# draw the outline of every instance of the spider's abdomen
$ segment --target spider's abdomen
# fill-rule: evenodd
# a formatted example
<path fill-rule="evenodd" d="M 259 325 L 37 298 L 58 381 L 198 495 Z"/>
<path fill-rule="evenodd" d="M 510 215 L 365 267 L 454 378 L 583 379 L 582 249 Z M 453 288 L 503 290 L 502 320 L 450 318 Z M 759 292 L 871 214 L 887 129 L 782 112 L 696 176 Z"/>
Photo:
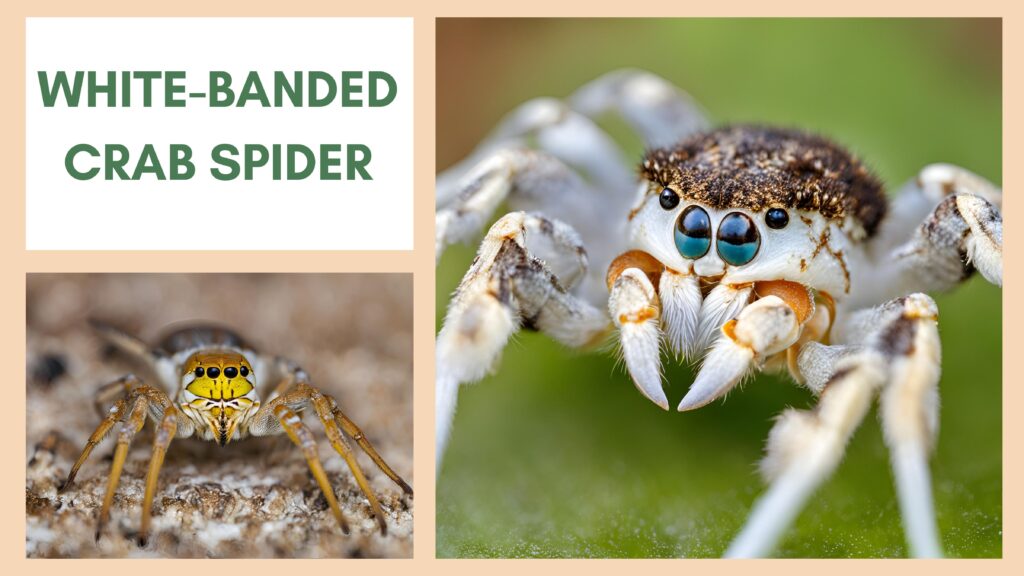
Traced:
<path fill-rule="evenodd" d="M 164 336 L 159 343 L 159 349 L 170 355 L 198 348 L 226 348 L 254 350 L 238 334 L 226 327 L 208 324 L 182 326 L 178 327 Z"/>
<path fill-rule="evenodd" d="M 654 194 L 666 186 L 676 190 L 684 199 L 715 208 L 742 208 L 757 212 L 773 207 L 816 212 L 829 219 L 850 219 L 862 230 L 865 237 L 873 235 L 885 214 L 886 202 L 882 184 L 856 157 L 827 139 L 795 130 L 739 125 L 725 127 L 691 136 L 673 148 L 653 149 L 646 154 L 641 169 L 642 178 L 656 185 L 649 187 Z"/>

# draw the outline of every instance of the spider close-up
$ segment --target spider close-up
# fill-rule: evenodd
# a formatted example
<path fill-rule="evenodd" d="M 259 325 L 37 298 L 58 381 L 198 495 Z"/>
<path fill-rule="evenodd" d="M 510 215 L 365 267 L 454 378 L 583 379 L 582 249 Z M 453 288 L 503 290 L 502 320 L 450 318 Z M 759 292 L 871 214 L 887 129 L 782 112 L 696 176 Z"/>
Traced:
<path fill-rule="evenodd" d="M 811 498 L 840 465 L 849 440 L 877 402 L 909 555 L 938 556 L 944 551 L 933 505 L 929 463 L 938 432 L 941 311 L 930 295 L 950 291 L 977 273 L 991 284 L 1002 285 L 1001 189 L 964 168 L 948 164 L 925 165 L 905 184 L 886 187 L 861 156 L 811 131 L 752 123 L 716 125 L 690 95 L 665 80 L 639 69 L 608 72 L 561 99 L 539 98 L 517 107 L 463 160 L 437 175 L 437 260 L 450 244 L 483 241 L 450 301 L 437 342 L 437 448 L 439 488 L 442 492 L 448 437 L 459 438 L 460 424 L 452 426 L 461 387 L 495 372 L 538 374 L 539 369 L 499 362 L 507 342 L 520 331 L 539 332 L 570 348 L 590 350 L 611 339 L 638 392 L 662 409 L 686 412 L 708 406 L 760 372 L 782 373 L 816 397 L 809 410 L 786 409 L 772 425 L 761 470 L 768 484 L 730 544 L 714 553 L 740 557 L 770 555 Z M 647 147 L 635 170 L 599 122 L 611 112 L 620 117 Z M 687 392 L 670 406 L 664 365 L 679 362 L 697 366 Z M 612 425 L 643 455 L 645 439 L 626 418 L 613 417 Z M 699 456 L 701 462 L 726 456 L 713 451 Z M 684 491 L 693 479 L 683 476 L 677 486 Z M 573 379 L 572 372 L 560 371 L 558 380 Z"/>
<path fill-rule="evenodd" d="M 65 555 L 75 546 L 90 547 L 76 537 L 56 541 L 47 526 L 70 526 L 69 535 L 91 523 L 95 542 L 93 552 L 78 550 L 77 555 L 136 553 L 193 554 L 220 556 L 269 555 L 378 555 L 388 549 L 401 549 L 410 537 L 412 488 L 389 464 L 397 456 L 392 448 L 382 448 L 375 439 L 381 437 L 380 416 L 370 426 L 358 419 L 360 398 L 374 406 L 392 395 L 394 374 L 375 366 L 379 348 L 395 344 L 364 342 L 344 368 L 352 378 L 365 379 L 370 395 L 354 396 L 315 384 L 316 372 L 283 355 L 263 353 L 223 322 L 180 322 L 160 331 L 151 345 L 116 325 L 94 319 L 89 322 L 97 349 L 131 371 L 95 387 L 93 401 L 64 408 L 99 413 L 80 444 L 67 440 L 72 430 L 56 428 L 34 446 L 29 467 L 29 552 Z M 348 297 L 361 297 L 377 289 L 387 306 L 394 290 L 375 280 L 325 276 L 321 283 L 313 276 L 284 281 L 267 276 L 219 277 L 218 286 L 246 293 L 250 298 L 284 295 L 290 286 L 312 294 L 308 304 L 329 310 Z M 55 282 L 40 278 L 31 283 L 49 304 L 73 290 L 88 292 L 98 284 L 151 297 L 163 290 L 177 295 L 191 277 L 77 277 L 72 275 Z M 87 358 L 42 350 L 71 345 L 32 339 L 29 386 L 40 403 L 44 396 L 70 396 L 71 366 L 88 363 Z M 390 327 L 402 338 L 402 307 L 390 314 Z M 102 462 L 103 440 L 112 436 L 113 454 L 109 463 Z M 291 453 L 279 442 L 250 439 L 267 436 L 287 437 L 293 447 Z M 358 461 L 360 450 L 381 474 L 374 474 Z M 192 437 L 216 446 L 214 453 L 187 440 Z M 303 303 L 281 304 L 282 311 L 304 309 Z M 306 464 L 307 471 L 296 476 L 297 469 L 281 462 Z M 30 305 L 30 319 L 46 316 Z M 246 551 L 249 543 L 266 547 L 260 552 Z M 399 468 L 409 473 L 410 453 Z M 73 334 L 91 331 L 73 326 Z M 367 334 L 354 322 L 353 332 Z M 312 313 L 304 311 L 288 323 Z"/>

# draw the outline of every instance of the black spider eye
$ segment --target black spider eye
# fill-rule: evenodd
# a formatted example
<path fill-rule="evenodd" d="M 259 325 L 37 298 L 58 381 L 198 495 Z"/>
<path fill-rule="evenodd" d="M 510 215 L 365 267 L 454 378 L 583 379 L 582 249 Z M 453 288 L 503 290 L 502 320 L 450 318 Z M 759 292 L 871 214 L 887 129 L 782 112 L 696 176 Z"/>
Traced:
<path fill-rule="evenodd" d="M 675 244 L 680 254 L 686 259 L 697 259 L 703 256 L 708 252 L 711 242 L 711 224 L 709 216 L 705 210 L 696 205 L 691 205 L 682 212 L 677 222 L 674 233 Z"/>
<path fill-rule="evenodd" d="M 770 208 L 765 215 L 765 221 L 768 227 L 774 229 L 781 229 L 787 226 L 789 219 L 788 213 L 784 209 L 778 208 Z"/>
<path fill-rule="evenodd" d="M 245 366 L 241 366 L 240 371 L 240 372 L 243 377 L 247 377 L 249 373 L 249 369 Z"/>
<path fill-rule="evenodd" d="M 204 373 L 204 368 L 202 367 L 199 367 L 195 368 L 194 373 L 197 378 L 199 377 L 203 377 Z"/>
<path fill-rule="evenodd" d="M 234 367 L 228 367 L 224 369 L 224 374 L 228 379 L 235 378 L 238 374 L 238 369 Z"/>
<path fill-rule="evenodd" d="M 738 212 L 734 212 L 725 216 L 721 222 L 718 229 L 717 250 L 722 259 L 729 264 L 740 266 L 751 262 L 759 249 L 760 243 L 759 233 L 753 221 L 745 214 Z"/>
<path fill-rule="evenodd" d="M 661 207 L 666 210 L 671 210 L 677 207 L 680 201 L 679 197 L 671 188 L 665 187 L 660 194 L 659 199 Z"/>
<path fill-rule="evenodd" d="M 207 373 L 208 377 L 213 378 L 217 378 L 220 374 L 220 369 L 216 367 L 212 367 L 207 370 Z"/>

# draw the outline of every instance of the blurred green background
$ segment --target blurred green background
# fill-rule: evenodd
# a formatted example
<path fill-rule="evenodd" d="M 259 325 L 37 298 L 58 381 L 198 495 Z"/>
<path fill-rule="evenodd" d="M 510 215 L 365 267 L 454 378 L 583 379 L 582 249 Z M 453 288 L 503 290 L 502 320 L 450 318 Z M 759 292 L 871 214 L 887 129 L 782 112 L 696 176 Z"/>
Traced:
<path fill-rule="evenodd" d="M 585 82 L 618 67 L 643 67 L 689 91 L 717 122 L 747 121 L 804 127 L 828 135 L 858 152 L 893 189 L 931 162 L 954 162 L 1001 184 L 1001 25 L 998 20 L 638 19 L 622 20 L 442 19 L 437 22 L 437 169 L 442 170 L 467 154 L 507 111 L 536 96 L 565 96 Z M 784 379 L 762 375 L 726 400 L 692 413 L 663 412 L 640 395 L 612 354 L 583 354 L 563 348 L 541 335 L 521 332 L 509 346 L 495 375 L 463 390 L 437 493 L 437 553 L 439 557 L 699 557 L 720 555 L 765 487 L 755 470 L 774 416 L 787 406 L 810 407 L 814 398 Z M 1000 557 L 1002 549 L 1001 291 L 976 276 L 956 292 L 938 296 L 944 359 L 940 437 L 932 466 L 939 527 L 947 555 L 966 557 Z M 776 552 L 786 557 L 892 557 L 906 554 L 888 455 L 873 413 L 854 437 L 839 471 L 812 499 Z M 445 254 L 437 273 L 437 328 L 451 294 L 472 258 L 476 247 L 454 247 Z M 687 367 L 666 363 L 669 403 L 678 403 L 694 376 Z M 615 121 L 608 125 L 630 155 L 640 157 L 640 142 Z"/>

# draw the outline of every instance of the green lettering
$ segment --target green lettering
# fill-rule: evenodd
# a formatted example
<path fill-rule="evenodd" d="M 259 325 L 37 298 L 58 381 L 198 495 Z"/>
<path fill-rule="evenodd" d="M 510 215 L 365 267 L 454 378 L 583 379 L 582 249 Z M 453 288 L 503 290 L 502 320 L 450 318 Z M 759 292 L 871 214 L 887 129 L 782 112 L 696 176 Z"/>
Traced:
<path fill-rule="evenodd" d="M 281 107 L 286 94 L 293 107 L 302 107 L 302 102 L 303 85 L 302 82 L 302 73 L 297 71 L 293 73 L 293 81 L 289 82 L 284 72 L 277 71 L 275 74 L 275 99 L 274 103 L 275 107 Z"/>
<path fill-rule="evenodd" d="M 183 71 L 168 71 L 165 75 L 165 107 L 169 108 L 174 107 L 185 107 L 187 101 L 183 98 L 181 99 L 175 98 L 175 94 L 184 94 L 186 89 L 184 84 L 176 83 L 176 80 L 183 80 L 187 74 Z"/>
<path fill-rule="evenodd" d="M 315 167 L 315 157 L 309 148 L 303 145 L 297 144 L 287 144 L 288 162 L 287 180 L 301 180 L 307 178 L 312 174 Z M 305 167 L 300 171 L 296 171 L 297 163 L 296 154 L 301 154 L 305 159 Z"/>
<path fill-rule="evenodd" d="M 242 107 L 250 100 L 258 100 L 263 107 L 271 107 L 267 95 L 257 72 L 253 71 L 248 74 L 242 88 L 241 93 L 238 99 L 237 106 Z"/>
<path fill-rule="evenodd" d="M 320 147 L 320 180 L 341 180 L 341 176 L 340 172 L 331 172 L 329 168 L 341 165 L 341 157 L 335 158 L 330 156 L 330 152 L 340 152 L 342 147 L 338 144 L 322 144 Z"/>
<path fill-rule="evenodd" d="M 117 144 L 110 144 L 105 147 L 104 163 L 105 165 L 105 180 L 112 180 L 115 172 L 121 180 L 129 180 L 131 179 L 123 167 L 128 163 L 129 155 L 127 148 L 125 146 Z M 119 157 L 115 159 L 115 151 Z"/>
<path fill-rule="evenodd" d="M 369 103 L 370 107 L 381 107 L 389 105 L 395 99 L 397 92 L 397 85 L 394 79 L 389 73 L 381 71 L 369 71 Z M 378 80 L 382 80 L 385 84 L 387 88 L 387 94 L 382 97 L 378 97 Z"/>
<path fill-rule="evenodd" d="M 62 71 L 56 72 L 54 76 L 54 84 L 50 85 L 45 71 L 39 71 L 37 74 L 41 92 L 43 103 L 45 107 L 53 107 L 57 99 L 58 93 L 63 93 L 65 101 L 68 107 L 77 107 L 80 99 L 83 77 L 83 73 L 79 71 L 75 73 L 73 85 L 70 85 L 66 72 Z"/>
<path fill-rule="evenodd" d="M 362 106 L 362 100 L 358 98 L 352 98 L 352 95 L 357 95 L 362 94 L 362 85 L 352 83 L 353 80 L 362 80 L 362 72 L 354 71 L 343 71 L 341 75 L 342 106 L 347 107 L 357 107 Z"/>
<path fill-rule="evenodd" d="M 252 180 L 254 168 L 266 165 L 269 159 L 268 149 L 262 145 L 248 144 L 245 147 L 245 180 Z"/>
<path fill-rule="evenodd" d="M 192 154 L 192 150 L 189 145 L 179 144 L 170 144 L 171 158 L 171 173 L 170 180 L 187 180 L 192 178 L 195 173 L 195 167 L 191 160 Z M 184 166 L 184 170 L 179 170 Z"/>
<path fill-rule="evenodd" d="M 165 175 L 154 148 L 152 144 L 146 144 L 143 148 L 131 180 L 140 180 L 144 174 L 155 174 L 158 180 L 166 180 Z"/>
<path fill-rule="evenodd" d="M 107 71 L 107 84 L 99 84 L 97 78 L 97 73 L 94 71 L 88 71 L 88 107 L 96 107 L 97 95 L 101 93 L 107 95 L 107 107 L 112 107 L 116 106 L 116 73 L 113 71 Z"/>
<path fill-rule="evenodd" d="M 227 167 L 227 171 L 222 171 L 215 167 L 211 169 L 211 175 L 215 178 L 222 181 L 232 180 L 238 177 L 240 169 L 236 160 L 232 156 L 238 155 L 238 148 L 229 144 L 219 144 L 213 148 L 212 153 L 213 161 L 217 164 Z"/>
<path fill-rule="evenodd" d="M 224 71 L 211 71 L 210 76 L 209 89 L 210 107 L 230 107 L 234 100 L 234 94 L 230 87 L 231 81 L 231 77 L 229 73 Z"/>
<path fill-rule="evenodd" d="M 361 180 L 373 180 L 366 168 L 371 159 L 371 152 L 368 146 L 360 144 L 349 144 L 347 151 L 347 180 L 355 180 L 355 173 L 358 172 Z M 356 158 L 358 152 L 360 157 Z"/>
<path fill-rule="evenodd" d="M 337 85 L 333 77 L 326 73 L 321 71 L 311 71 L 309 74 L 309 107 L 322 107 L 327 105 L 335 98 L 337 91 Z M 322 82 L 326 84 L 327 92 L 323 97 L 318 97 L 317 92 L 317 82 Z"/>
<path fill-rule="evenodd" d="M 77 170 L 73 163 L 76 155 L 83 152 L 95 158 L 100 157 L 99 153 L 93 146 L 86 144 L 78 144 L 70 148 L 65 157 L 65 167 L 70 176 L 78 180 L 89 180 L 96 176 L 99 172 L 99 168 L 95 167 L 82 171 Z"/>

